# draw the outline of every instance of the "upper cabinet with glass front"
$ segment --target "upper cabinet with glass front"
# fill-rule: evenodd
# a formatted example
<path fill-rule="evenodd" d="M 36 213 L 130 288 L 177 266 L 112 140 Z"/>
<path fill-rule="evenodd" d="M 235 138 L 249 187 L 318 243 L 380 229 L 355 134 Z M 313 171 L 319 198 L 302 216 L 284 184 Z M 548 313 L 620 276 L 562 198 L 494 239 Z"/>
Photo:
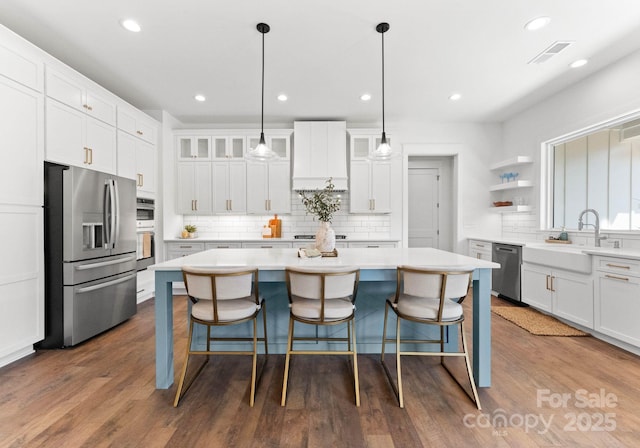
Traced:
<path fill-rule="evenodd" d="M 265 139 L 268 147 L 277 154 L 280 159 L 288 160 L 290 159 L 291 145 L 291 136 L 293 131 L 289 129 L 287 130 L 265 130 Z M 260 134 L 258 130 L 255 136 L 247 136 L 247 147 L 249 151 L 258 145 Z"/>
<path fill-rule="evenodd" d="M 177 156 L 179 160 L 192 160 L 196 159 L 203 160 L 211 160 L 211 137 L 205 136 L 177 136 Z"/>
<path fill-rule="evenodd" d="M 233 137 L 225 136 L 215 136 L 211 137 L 213 149 L 213 159 L 221 160 L 232 159 L 240 159 L 244 158 L 245 152 L 245 136 L 239 136 Z"/>
<path fill-rule="evenodd" d="M 369 130 L 359 131 L 361 130 L 348 130 L 350 137 L 350 160 L 367 160 L 371 154 L 375 151 L 380 144 L 381 138 L 381 132 L 376 132 Z M 393 148 L 393 139 L 387 134 L 387 141 Z"/>

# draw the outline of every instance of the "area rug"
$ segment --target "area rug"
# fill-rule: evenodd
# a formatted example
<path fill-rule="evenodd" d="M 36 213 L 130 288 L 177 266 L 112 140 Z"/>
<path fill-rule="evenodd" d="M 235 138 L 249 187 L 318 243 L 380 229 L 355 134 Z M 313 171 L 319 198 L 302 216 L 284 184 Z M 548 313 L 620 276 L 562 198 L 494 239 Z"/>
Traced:
<path fill-rule="evenodd" d="M 527 307 L 507 307 L 495 306 L 491 308 L 494 313 L 535 335 L 546 336 L 588 336 L 589 334 L 574 328 L 552 317 Z"/>

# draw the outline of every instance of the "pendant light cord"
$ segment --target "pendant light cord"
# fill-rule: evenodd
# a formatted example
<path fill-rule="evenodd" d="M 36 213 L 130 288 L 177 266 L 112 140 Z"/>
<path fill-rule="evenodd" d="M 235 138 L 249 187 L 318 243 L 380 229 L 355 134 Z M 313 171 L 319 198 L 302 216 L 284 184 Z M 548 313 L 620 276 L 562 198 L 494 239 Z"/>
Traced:
<path fill-rule="evenodd" d="M 262 82 L 261 89 L 262 93 L 261 98 L 261 133 L 263 136 L 264 132 L 264 126 L 263 122 L 264 112 L 264 58 L 264 44 L 265 34 L 266 33 L 262 32 Z"/>
<path fill-rule="evenodd" d="M 385 65 L 384 56 L 384 32 L 381 33 L 382 37 L 382 123 L 383 137 L 385 133 L 385 92 L 384 69 Z"/>

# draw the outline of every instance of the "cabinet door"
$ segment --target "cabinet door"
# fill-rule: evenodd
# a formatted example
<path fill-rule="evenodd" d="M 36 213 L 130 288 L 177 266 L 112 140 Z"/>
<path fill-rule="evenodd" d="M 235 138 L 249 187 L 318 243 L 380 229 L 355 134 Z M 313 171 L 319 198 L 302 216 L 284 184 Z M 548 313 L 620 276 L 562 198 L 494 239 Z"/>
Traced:
<path fill-rule="evenodd" d="M 53 98 L 79 111 L 84 112 L 86 104 L 84 102 L 84 89 L 74 80 L 60 73 L 59 73 L 47 66 L 46 69 L 46 93 L 48 97 Z"/>
<path fill-rule="evenodd" d="M 523 264 L 521 269 L 522 277 L 522 302 L 545 311 L 552 312 L 552 298 L 550 289 L 551 274 L 550 270 L 532 265 L 527 264 Z"/>
<path fill-rule="evenodd" d="M 136 143 L 136 167 L 137 175 L 138 193 L 144 193 L 152 195 L 156 193 L 156 177 L 155 173 L 156 169 L 156 155 L 155 146 L 139 139 Z"/>
<path fill-rule="evenodd" d="M 365 161 L 351 161 L 349 182 L 350 188 L 349 194 L 350 198 L 350 213 L 371 213 L 371 198 L 369 194 L 370 186 L 370 171 L 369 162 Z"/>
<path fill-rule="evenodd" d="M 195 207 L 196 214 L 211 214 L 213 211 L 212 205 L 213 201 L 213 190 L 211 168 L 211 163 L 194 162 L 195 170 L 194 169 L 195 192 L 195 198 L 196 202 Z"/>
<path fill-rule="evenodd" d="M 268 144 L 272 151 L 276 153 L 280 158 L 289 160 L 290 156 L 290 136 L 289 135 L 285 136 L 266 136 Z"/>
<path fill-rule="evenodd" d="M 43 138 L 44 128 L 42 95 L 15 82 L 0 78 L 0 130 L 2 150 L 0 150 L 0 203 L 9 204 L 42 205 L 43 199 L 43 173 L 44 143 Z"/>
<path fill-rule="evenodd" d="M 640 278 L 624 275 L 599 273 L 596 279 L 595 306 L 595 330 L 620 340 L 640 347 L 640 325 L 638 325 L 638 316 L 640 316 Z"/>
<path fill-rule="evenodd" d="M 136 138 L 122 131 L 118 131 L 117 138 L 117 175 L 123 177 L 136 180 L 137 182 L 136 155 Z"/>
<path fill-rule="evenodd" d="M 368 136 L 352 136 L 350 140 L 350 154 L 351 160 L 366 160 L 369 155 L 372 139 Z"/>
<path fill-rule="evenodd" d="M 391 163 L 385 162 L 376 162 L 371 164 L 371 178 L 370 182 L 371 188 L 372 212 L 376 213 L 391 213 L 390 183 L 391 179 Z"/>
<path fill-rule="evenodd" d="M 115 174 L 116 170 L 116 131 L 114 127 L 101 121 L 86 116 L 85 122 L 86 130 L 86 141 L 85 145 L 90 149 L 89 161 L 88 168 L 108 173 Z"/>
<path fill-rule="evenodd" d="M 246 182 L 246 162 L 229 162 L 229 211 L 233 213 L 246 213 L 247 207 Z"/>
<path fill-rule="evenodd" d="M 213 213 L 229 213 L 229 164 L 226 162 L 212 162 L 213 177 L 212 181 L 213 187 Z"/>
<path fill-rule="evenodd" d="M 580 275 L 568 273 L 560 271 L 554 271 L 551 285 L 554 295 L 553 310 L 553 314 L 589 328 L 593 328 L 593 282 L 590 275 Z"/>
<path fill-rule="evenodd" d="M 87 89 L 85 94 L 87 114 L 92 117 L 114 126 L 116 122 L 116 106 L 114 101 L 106 96 L 107 95 L 100 94 L 89 89 Z"/>
<path fill-rule="evenodd" d="M 268 205 L 267 204 L 269 187 L 268 180 L 268 168 L 267 164 L 257 163 L 247 163 L 246 168 L 247 179 L 246 183 L 247 187 L 247 213 L 254 214 L 263 214 L 268 213 Z"/>
<path fill-rule="evenodd" d="M 177 164 L 177 174 L 176 191 L 177 195 L 176 200 L 176 212 L 179 214 L 195 214 L 195 200 L 196 196 L 194 175 L 195 169 L 195 163 L 189 162 L 181 162 Z"/>
<path fill-rule="evenodd" d="M 269 164 L 268 186 L 269 192 L 269 213 L 291 213 L 291 206 L 290 163 L 288 162 L 273 162 Z"/>
<path fill-rule="evenodd" d="M 179 160 L 189 160 L 196 159 L 209 160 L 211 155 L 211 137 L 198 137 L 182 136 L 177 138 L 177 155 Z"/>
<path fill-rule="evenodd" d="M 47 100 L 46 105 L 46 156 L 47 160 L 59 163 L 83 167 L 87 167 L 87 154 L 85 150 L 84 121 L 86 117 L 79 111 L 52 100 Z"/>

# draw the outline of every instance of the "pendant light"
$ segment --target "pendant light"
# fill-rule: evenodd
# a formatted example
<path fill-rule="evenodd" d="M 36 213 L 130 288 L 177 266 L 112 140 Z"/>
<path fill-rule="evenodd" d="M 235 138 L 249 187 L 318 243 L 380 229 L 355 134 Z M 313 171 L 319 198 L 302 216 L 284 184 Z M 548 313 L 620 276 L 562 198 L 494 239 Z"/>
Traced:
<path fill-rule="evenodd" d="M 264 35 L 270 31 L 270 26 L 265 23 L 259 23 L 256 28 L 262 35 L 262 74 L 261 81 L 262 79 L 261 93 L 261 130 L 259 142 L 257 146 L 249 151 L 246 155 L 246 159 L 263 162 L 267 162 L 278 158 L 278 155 L 269 148 L 266 144 L 264 134 Z"/>
<path fill-rule="evenodd" d="M 394 156 L 392 149 L 387 140 L 385 132 L 385 117 L 384 74 L 384 33 L 388 31 L 390 27 L 389 23 L 383 22 L 376 25 L 376 31 L 381 34 L 382 38 L 382 134 L 380 144 L 370 157 L 373 160 L 388 160 Z"/>

